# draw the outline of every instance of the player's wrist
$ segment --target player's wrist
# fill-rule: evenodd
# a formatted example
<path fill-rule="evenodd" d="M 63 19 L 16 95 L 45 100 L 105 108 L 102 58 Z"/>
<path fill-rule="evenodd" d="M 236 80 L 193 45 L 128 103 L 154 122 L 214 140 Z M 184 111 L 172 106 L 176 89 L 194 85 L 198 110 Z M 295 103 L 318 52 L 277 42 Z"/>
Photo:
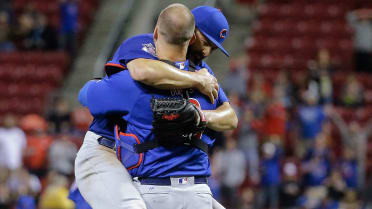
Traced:
<path fill-rule="evenodd" d="M 203 77 L 201 76 L 197 73 L 193 73 L 190 77 L 192 78 L 191 80 L 191 84 L 193 88 L 195 88 L 199 90 L 203 89 L 205 85 L 205 79 L 201 78 Z"/>

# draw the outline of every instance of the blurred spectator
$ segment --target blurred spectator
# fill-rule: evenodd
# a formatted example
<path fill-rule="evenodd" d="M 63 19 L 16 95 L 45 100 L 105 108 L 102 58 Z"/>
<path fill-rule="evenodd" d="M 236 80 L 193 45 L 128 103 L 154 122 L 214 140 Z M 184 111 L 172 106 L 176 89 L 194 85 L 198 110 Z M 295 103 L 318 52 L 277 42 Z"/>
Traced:
<path fill-rule="evenodd" d="M 73 174 L 74 168 L 74 161 L 77 153 L 77 149 L 73 143 L 69 141 L 68 136 L 66 135 L 61 135 L 57 137 L 56 138 L 50 146 L 49 148 L 48 159 L 49 169 L 55 171 L 60 174 L 67 175 L 65 176 L 70 176 Z"/>
<path fill-rule="evenodd" d="M 24 133 L 21 129 L 17 127 L 17 121 L 14 115 L 9 114 L 4 117 L 3 123 L 3 127 L 0 128 L 0 167 L 3 167 L 13 171 L 22 167 L 22 159 L 24 151 L 26 147 L 26 138 Z"/>
<path fill-rule="evenodd" d="M 266 100 L 269 95 L 271 91 L 271 86 L 266 82 L 265 81 L 263 75 L 259 73 L 254 73 L 252 77 L 251 86 L 250 91 L 246 92 L 250 95 L 248 95 L 249 99 L 249 106 L 252 110 L 256 118 L 262 118 L 265 110 Z"/>
<path fill-rule="evenodd" d="M 24 159 L 25 165 L 31 172 L 39 176 L 44 176 L 46 171 L 47 153 L 49 147 L 53 140 L 51 136 L 47 135 L 46 131 L 47 129 L 47 124 L 45 120 L 40 116 L 35 114 L 25 115 L 21 122 L 23 129 L 27 131 L 28 135 L 27 136 L 27 147 L 25 153 Z"/>
<path fill-rule="evenodd" d="M 35 198 L 31 196 L 25 195 L 21 195 L 23 196 L 20 196 L 17 202 L 17 204 L 16 209 L 36 209 L 36 205 Z"/>
<path fill-rule="evenodd" d="M 332 73 L 335 69 L 335 65 L 331 57 L 329 50 L 325 48 L 320 48 L 317 53 L 317 58 L 315 61 L 316 66 L 317 70 L 321 72 L 321 71 L 325 71 L 329 73 Z"/>
<path fill-rule="evenodd" d="M 306 155 L 302 164 L 302 171 L 304 175 L 304 185 L 307 186 L 317 188 L 324 187 L 324 184 L 331 171 L 331 166 L 329 158 L 329 151 L 327 147 L 327 142 L 326 142 L 323 134 L 319 134 L 315 141 L 315 145 L 313 149 L 309 149 Z"/>
<path fill-rule="evenodd" d="M 34 175 L 29 173 L 25 168 L 21 168 L 15 172 L 11 173 L 7 180 L 8 186 L 10 190 L 10 192 L 17 195 L 17 196 L 21 195 L 25 195 L 36 196 L 41 190 L 41 183 L 38 177 Z"/>
<path fill-rule="evenodd" d="M 313 61 L 309 61 L 308 67 L 310 72 L 309 82 L 308 80 L 309 89 L 315 89 L 314 91 L 316 92 L 319 98 L 319 103 L 323 104 L 332 102 L 332 81 L 330 75 L 331 72 L 334 71 L 334 66 L 331 60 L 329 52 L 327 49 L 322 48 L 318 52 L 317 56 L 317 60 Z"/>
<path fill-rule="evenodd" d="M 343 179 L 341 173 L 336 169 L 334 169 L 331 173 L 329 178 L 326 183 L 328 188 L 328 191 L 327 196 L 332 200 L 339 202 L 344 196 L 344 192 L 346 189 L 346 184 Z"/>
<path fill-rule="evenodd" d="M 342 160 L 341 158 L 340 163 L 340 168 L 342 176 L 345 182 L 347 187 L 351 189 L 357 189 L 358 185 L 358 164 L 357 160 L 355 156 L 354 150 L 348 147 L 344 147 Z"/>
<path fill-rule="evenodd" d="M 262 146 L 263 159 L 261 160 L 260 167 L 261 175 L 260 179 L 260 183 L 261 189 L 258 202 L 258 207 L 259 209 L 267 207 L 271 209 L 276 209 L 279 205 L 279 186 L 281 177 L 280 172 L 279 162 L 281 157 L 281 154 L 278 148 L 274 144 L 270 142 L 265 142 Z"/>
<path fill-rule="evenodd" d="M 50 172 L 48 175 L 47 183 L 47 187 L 41 195 L 39 204 L 39 208 L 42 209 L 74 209 L 75 207 L 73 202 L 69 199 L 68 198 L 68 181 L 66 177 L 62 175 L 58 175 L 58 174 L 54 172 Z"/>
<path fill-rule="evenodd" d="M 287 209 L 294 209 L 296 205 L 296 202 L 299 196 L 301 191 L 299 177 L 299 170 L 297 166 L 294 162 L 290 161 L 287 161 L 283 166 L 283 176 L 282 181 L 280 185 L 280 208 Z"/>
<path fill-rule="evenodd" d="M 239 138 L 238 142 L 239 146 L 244 153 L 247 162 L 248 168 L 248 173 L 249 177 L 253 182 L 258 183 L 259 173 L 259 166 L 258 143 L 258 137 L 256 132 L 252 127 L 251 123 L 254 118 L 253 112 L 248 108 L 244 111 L 242 118 L 239 119 Z"/>
<path fill-rule="evenodd" d="M 347 190 L 346 189 L 345 194 L 343 201 L 341 203 L 340 208 L 345 209 L 357 209 L 361 208 L 357 197 L 357 193 L 353 190 Z"/>
<path fill-rule="evenodd" d="M 316 207 L 316 209 L 339 209 L 339 202 L 332 199 L 327 196 L 322 200 L 322 201 L 319 206 Z"/>
<path fill-rule="evenodd" d="M 15 47 L 11 40 L 9 39 L 10 31 L 9 21 L 9 17 L 8 13 L 5 12 L 0 10 L 0 52 L 10 52 L 15 50 Z"/>
<path fill-rule="evenodd" d="M 43 15 L 38 13 L 35 17 L 35 22 L 30 41 L 30 46 L 29 48 L 35 49 L 56 50 L 58 46 L 57 33 L 54 27 L 48 23 L 48 19 Z"/>
<path fill-rule="evenodd" d="M 71 118 L 73 126 L 73 134 L 78 137 L 83 137 L 80 139 L 82 139 L 88 129 L 90 125 L 93 120 L 93 118 L 88 109 L 84 107 L 80 107 L 74 109 L 71 115 Z"/>
<path fill-rule="evenodd" d="M 65 49 L 73 58 L 76 54 L 77 50 L 77 43 L 78 21 L 78 0 L 60 0 L 60 7 L 61 29 L 61 38 L 62 48 Z"/>
<path fill-rule="evenodd" d="M 0 175 L 0 208 L 6 208 L 4 209 L 10 208 L 11 201 L 11 197 L 8 185 L 7 186 L 8 181 L 7 183 L 10 174 L 10 170 L 9 169 L 4 167 L 0 167 L 1 170 Z"/>
<path fill-rule="evenodd" d="M 293 84 L 290 79 L 288 71 L 282 70 L 278 73 L 278 74 L 275 81 L 274 89 L 276 89 L 280 90 L 283 95 L 280 98 L 281 102 L 284 106 L 286 108 L 290 108 L 293 104 L 294 88 Z"/>
<path fill-rule="evenodd" d="M 71 130 L 71 116 L 68 102 L 66 100 L 62 99 L 58 99 L 55 104 L 55 107 L 49 113 L 47 117 L 51 127 L 50 128 L 51 132 L 55 134 L 64 133 L 69 133 Z"/>
<path fill-rule="evenodd" d="M 221 184 L 222 203 L 225 207 L 230 208 L 237 208 L 237 201 L 238 197 L 237 190 L 243 182 L 245 178 L 246 172 L 246 163 L 243 152 L 238 149 L 236 142 L 234 138 L 228 138 L 226 141 L 226 149 L 216 153 L 214 161 L 215 165 L 215 172 L 216 178 L 220 180 Z"/>
<path fill-rule="evenodd" d="M 362 85 L 355 76 L 351 75 L 349 75 L 346 80 L 346 82 L 344 86 L 344 88 L 341 94 L 341 104 L 347 107 L 358 107 L 362 105 L 364 101 L 364 90 Z"/>
<path fill-rule="evenodd" d="M 361 9 L 350 12 L 347 16 L 350 25 L 354 30 L 354 55 L 355 67 L 357 71 L 362 72 L 360 71 L 371 72 L 372 70 L 372 25 L 371 21 L 372 17 L 372 9 Z"/>
<path fill-rule="evenodd" d="M 242 101 L 238 94 L 236 92 L 232 91 L 233 92 L 229 92 L 228 97 L 231 107 L 233 108 L 238 118 L 240 118 L 242 115 L 242 109 L 241 104 L 242 106 Z"/>
<path fill-rule="evenodd" d="M 244 187 L 241 193 L 241 196 L 242 202 L 239 208 L 240 209 L 254 209 L 255 203 L 255 192 L 253 188 L 249 187 Z"/>
<path fill-rule="evenodd" d="M 343 144 L 345 149 L 350 150 L 350 152 L 354 153 L 357 160 L 358 178 L 359 186 L 364 186 L 365 174 L 367 147 L 368 138 L 372 130 L 372 118 L 368 122 L 363 129 L 356 121 L 352 121 L 349 126 L 347 125 L 341 117 L 336 111 L 332 111 L 330 115 L 332 120 L 340 131 Z M 352 153 L 350 156 L 345 156 L 348 161 L 352 161 Z M 345 154 L 348 155 L 348 151 L 346 151 Z"/>
<path fill-rule="evenodd" d="M 11 193 L 16 201 L 16 208 L 19 209 L 36 209 L 36 201 L 35 197 L 38 195 L 41 190 L 41 184 L 39 180 L 36 176 L 30 175 L 27 170 L 23 169 L 21 169 L 16 172 L 12 174 L 8 180 L 8 185 Z"/>
<path fill-rule="evenodd" d="M 305 152 L 312 147 L 313 147 L 314 141 L 318 134 L 322 131 L 322 127 L 325 120 L 325 113 L 323 107 L 317 104 L 318 99 L 316 95 L 308 90 L 304 95 L 305 105 L 301 105 L 298 109 L 298 113 L 301 137 L 300 140 L 300 147 L 297 149 L 299 157 L 302 157 Z"/>
<path fill-rule="evenodd" d="M 244 58 L 245 56 L 241 57 L 243 58 L 236 58 L 231 60 L 230 63 L 230 67 L 228 72 L 226 76 L 224 77 L 222 85 L 224 90 L 227 92 L 231 92 L 233 91 L 237 93 L 241 98 L 245 97 L 247 93 L 247 82 L 249 75 L 245 64 L 246 62 Z"/>
<path fill-rule="evenodd" d="M 269 103 L 264 114 L 263 123 L 263 132 L 267 138 L 277 138 L 279 139 L 278 143 L 282 144 L 282 141 L 285 135 L 286 127 L 286 123 L 287 115 L 286 110 L 282 102 L 283 101 L 284 93 L 284 89 L 279 87 L 279 86 L 274 87 L 272 102 L 271 100 L 270 103 Z"/>
<path fill-rule="evenodd" d="M 308 209 L 316 209 L 321 208 L 323 200 L 327 197 L 327 190 L 323 187 L 315 187 L 317 188 L 311 187 L 313 188 L 307 188 L 302 196 L 300 196 L 296 204 L 298 206 L 295 208 Z"/>
<path fill-rule="evenodd" d="M 22 50 L 29 49 L 32 47 L 32 35 L 34 27 L 35 22 L 34 21 L 33 16 L 27 13 L 22 13 L 18 18 L 18 24 L 12 35 L 14 39 L 18 49 Z"/>

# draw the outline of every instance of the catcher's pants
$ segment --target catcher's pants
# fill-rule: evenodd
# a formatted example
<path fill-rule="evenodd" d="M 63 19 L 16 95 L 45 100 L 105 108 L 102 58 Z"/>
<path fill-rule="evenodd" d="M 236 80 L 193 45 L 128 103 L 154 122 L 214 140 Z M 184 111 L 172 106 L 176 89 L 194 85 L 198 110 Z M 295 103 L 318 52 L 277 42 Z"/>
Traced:
<path fill-rule="evenodd" d="M 134 186 L 132 179 L 125 168 L 117 158 L 114 151 L 101 145 L 99 145 L 97 140 L 100 136 L 92 132 L 88 131 L 84 139 L 83 144 L 78 153 L 75 162 L 75 176 L 77 185 L 82 195 L 93 209 L 144 209 L 146 208 L 145 204 L 138 191 Z"/>
<path fill-rule="evenodd" d="M 211 190 L 207 184 L 195 184 L 192 182 L 186 182 L 178 180 L 183 177 L 179 177 L 175 178 L 171 178 L 171 186 L 157 185 L 146 185 L 142 184 L 137 180 L 134 181 L 135 186 L 137 187 L 141 194 L 141 195 L 145 202 L 148 209 L 212 209 L 216 204 L 217 208 L 224 208 L 216 202 L 213 204 L 214 200 L 212 197 Z"/>

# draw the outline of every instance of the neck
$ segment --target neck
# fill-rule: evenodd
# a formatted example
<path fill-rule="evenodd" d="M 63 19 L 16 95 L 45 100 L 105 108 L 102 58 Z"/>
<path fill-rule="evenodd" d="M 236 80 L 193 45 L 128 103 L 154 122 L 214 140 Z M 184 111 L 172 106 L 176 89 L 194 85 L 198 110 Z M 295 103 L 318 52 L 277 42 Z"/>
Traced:
<path fill-rule="evenodd" d="M 176 45 L 172 45 L 167 43 L 165 43 L 159 40 L 155 42 L 156 48 L 156 53 L 158 58 L 175 62 L 180 61 L 186 61 L 187 45 L 180 46 Z"/>

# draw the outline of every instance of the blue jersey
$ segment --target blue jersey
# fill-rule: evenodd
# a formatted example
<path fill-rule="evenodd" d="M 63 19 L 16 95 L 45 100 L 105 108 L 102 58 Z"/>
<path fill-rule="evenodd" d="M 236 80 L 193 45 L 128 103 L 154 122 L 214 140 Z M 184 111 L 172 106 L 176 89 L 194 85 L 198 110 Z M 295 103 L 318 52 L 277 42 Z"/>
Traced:
<path fill-rule="evenodd" d="M 157 59 L 155 55 L 155 47 L 152 34 L 145 34 L 141 35 L 135 36 L 124 41 L 115 53 L 111 61 L 106 64 L 106 68 L 113 67 L 117 69 L 126 69 L 126 64 L 134 59 L 140 58 L 153 59 Z M 92 114 L 94 117 L 92 124 L 90 126 L 89 130 L 107 138 L 114 140 L 114 126 L 118 120 L 118 116 L 121 117 L 121 115 L 116 114 L 98 115 Z M 111 99 L 104 101 L 100 99 L 100 100 L 96 102 L 104 102 L 100 105 L 105 106 L 103 105 L 111 106 L 112 104 L 107 104 L 105 103 L 116 102 Z M 86 106 L 83 95 L 85 94 L 79 93 L 79 99 L 80 103 L 84 106 Z M 84 86 L 81 90 L 81 92 L 84 92 Z M 107 80 L 107 77 L 103 78 Z"/>
<path fill-rule="evenodd" d="M 87 83 L 80 93 L 81 102 L 87 106 L 95 117 L 103 118 L 106 115 L 121 115 L 128 122 L 127 129 L 127 134 L 138 138 L 141 142 L 154 140 L 154 136 L 151 132 L 152 126 L 152 113 L 150 105 L 150 101 L 152 97 L 161 97 L 182 96 L 182 90 L 158 90 L 135 81 L 130 76 L 129 71 L 122 71 L 100 81 L 92 81 Z M 181 146 L 173 148 L 158 147 L 144 153 L 144 156 L 140 165 L 134 169 L 129 170 L 132 176 L 151 177 L 184 176 L 210 176 L 209 162 L 207 154 L 200 150 L 192 147 Z M 203 110 L 213 110 L 228 100 L 221 88 L 219 94 L 214 104 L 210 103 L 208 97 L 195 90 L 190 93 L 190 97 L 196 99 Z M 207 129 L 202 136 L 202 140 L 210 146 L 212 146 L 215 136 L 215 132 L 211 130 Z M 139 41 L 136 47 L 142 54 L 144 50 L 148 54 L 153 55 L 154 49 L 148 44 Z M 126 67 L 127 59 L 115 56 L 113 57 L 120 62 L 114 63 L 110 61 L 110 64 L 118 65 Z M 196 66 L 196 70 L 206 67 L 211 72 L 208 66 L 204 62 Z M 132 41 L 150 36 L 147 34 L 133 37 Z M 122 49 L 127 52 L 129 48 L 119 47 L 118 53 Z M 129 59 L 135 59 L 134 54 L 130 54 Z M 136 46 L 135 42 L 132 46 Z M 132 53 L 136 51 L 132 49 Z M 187 66 L 187 61 L 184 65 Z"/>
<path fill-rule="evenodd" d="M 118 69 L 126 70 L 126 64 L 131 61 L 138 58 L 152 59 L 156 60 L 157 58 L 155 54 L 155 45 L 153 39 L 153 34 L 144 34 L 135 36 L 124 41 L 115 53 L 111 61 L 106 64 L 106 68 L 113 67 Z M 102 115 L 92 114 L 94 116 L 94 120 L 90 126 L 89 130 L 107 138 L 114 139 L 114 125 L 119 119 L 117 118 L 123 115 L 116 113 Z M 114 105 L 115 101 L 112 101 L 112 99 L 106 100 L 99 99 L 99 100 L 92 103 L 102 106 L 109 106 Z M 86 98 L 82 95 L 85 95 L 85 91 L 90 82 L 89 82 L 81 89 L 81 93 L 79 95 L 79 100 L 82 105 L 86 107 Z M 202 68 L 206 68 L 213 76 L 213 73 L 209 66 L 204 62 L 202 62 L 194 67 L 198 70 Z M 222 103 L 227 100 L 226 96 L 223 90 L 220 88 L 218 95 L 218 97 Z M 108 80 L 108 77 L 103 78 Z"/>
<path fill-rule="evenodd" d="M 78 10 L 79 10 L 77 2 L 75 2 L 69 1 L 71 2 L 66 2 L 62 3 L 60 7 L 61 21 L 61 32 L 64 33 L 68 33 L 77 32 L 78 18 Z"/>

